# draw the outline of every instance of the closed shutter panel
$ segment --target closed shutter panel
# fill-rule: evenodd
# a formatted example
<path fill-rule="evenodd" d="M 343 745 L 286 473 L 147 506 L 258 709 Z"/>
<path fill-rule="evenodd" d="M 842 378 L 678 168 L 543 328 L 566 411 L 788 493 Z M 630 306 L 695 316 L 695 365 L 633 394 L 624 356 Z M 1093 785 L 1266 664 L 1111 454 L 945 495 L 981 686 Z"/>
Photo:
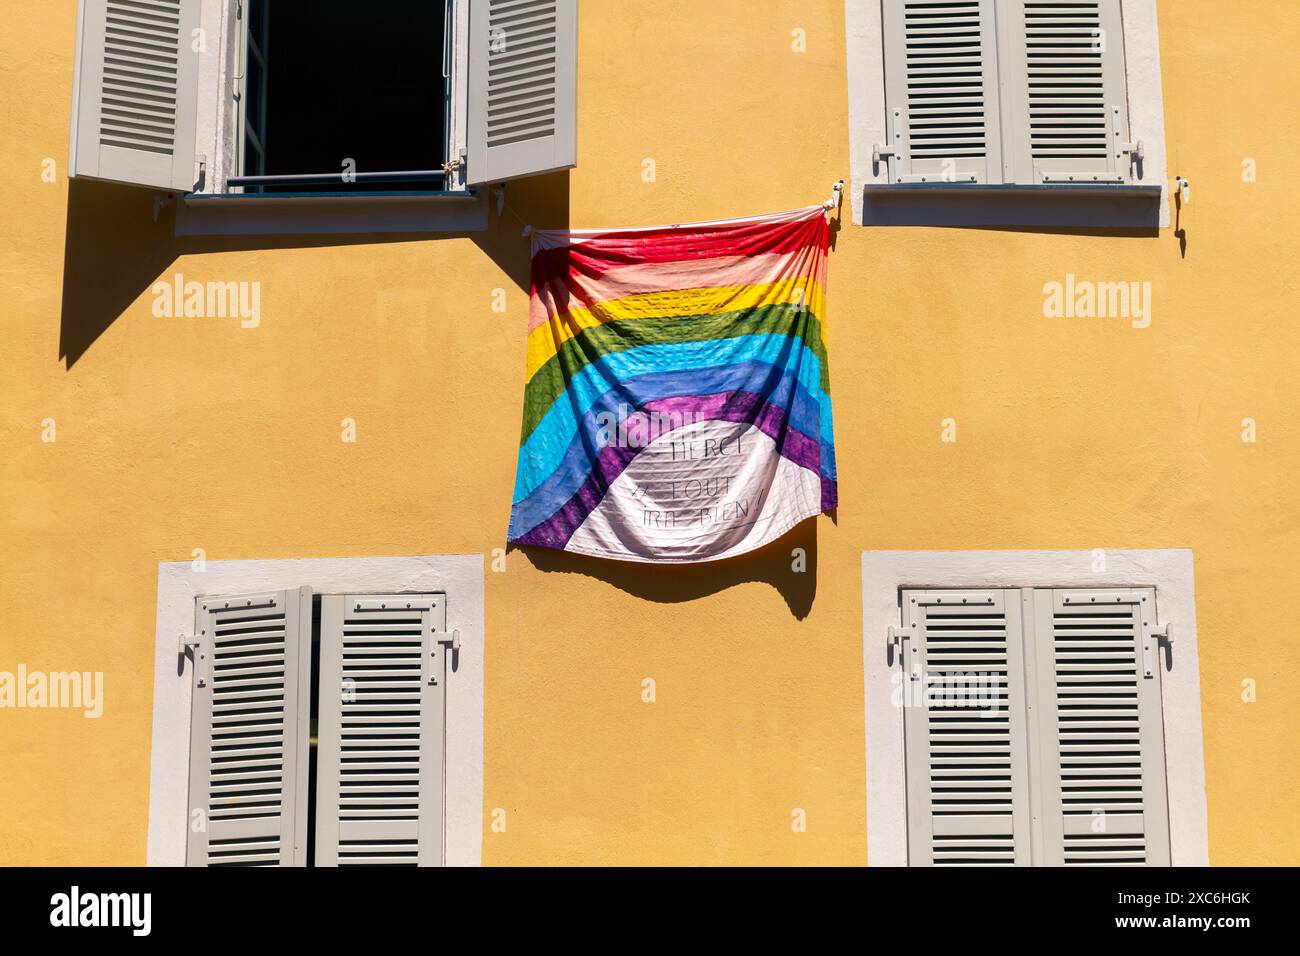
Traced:
<path fill-rule="evenodd" d="M 994 865 L 1029 864 L 1031 857 L 1021 606 L 1018 599 L 1006 600 L 1002 590 L 982 591 L 903 591 L 903 612 L 906 637 L 900 642 L 901 653 L 908 808 L 908 852 L 910 865 Z"/>
<path fill-rule="evenodd" d="M 1024 183 L 1073 182 L 1122 182 L 1132 178 L 1126 144 L 1129 137 L 1124 44 L 1120 0 L 1080 0 L 1076 2 L 1035 2 L 1031 0 L 1004 0 L 1004 68 L 1010 85 L 1005 147 L 1014 181 Z"/>
<path fill-rule="evenodd" d="M 187 850 L 187 866 L 305 865 L 306 848 L 308 707 L 310 702 L 311 590 L 303 589 L 197 600 L 193 673 L 189 797 L 190 819 Z"/>
<path fill-rule="evenodd" d="M 575 167 L 576 158 L 577 0 L 475 0 L 470 9 L 467 183 L 482 184 Z"/>
<path fill-rule="evenodd" d="M 997 37 L 994 0 L 884 0 L 883 14 L 886 72 L 886 122 L 895 155 L 891 161 L 890 178 L 892 182 L 1002 182 L 1002 172 Z"/>
<path fill-rule="evenodd" d="M 443 862 L 443 832 L 445 668 L 446 611 L 444 595 L 379 595 L 325 596 L 322 600 L 316 860 L 318 866 L 351 865 L 437 866 Z"/>
<path fill-rule="evenodd" d="M 193 31 L 198 28 L 201 0 L 81 0 L 79 9 L 69 169 L 71 175 L 179 191 L 192 191 L 196 180 L 195 143 L 199 54 L 193 50 Z"/>
<path fill-rule="evenodd" d="M 1043 768 L 1038 777 L 1041 789 L 1042 863 L 1060 865 L 1168 865 L 1170 861 L 1158 640 L 1151 632 L 1156 623 L 1155 592 L 1149 589 L 1087 590 L 1039 589 L 1034 592 L 1035 648 L 1037 675 L 1039 753 L 1043 755 Z"/>

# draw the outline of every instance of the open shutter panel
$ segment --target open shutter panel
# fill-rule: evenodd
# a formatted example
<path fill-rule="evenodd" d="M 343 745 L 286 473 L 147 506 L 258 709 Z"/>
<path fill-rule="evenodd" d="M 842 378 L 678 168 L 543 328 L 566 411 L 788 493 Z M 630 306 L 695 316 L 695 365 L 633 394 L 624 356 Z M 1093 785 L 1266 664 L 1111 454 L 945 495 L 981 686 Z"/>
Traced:
<path fill-rule="evenodd" d="M 884 0 L 883 18 L 886 70 L 886 120 L 889 142 L 896 154 L 890 159 L 890 181 L 908 183 L 948 181 L 990 183 L 1002 182 L 997 36 L 994 0 Z"/>
<path fill-rule="evenodd" d="M 575 167 L 576 161 L 577 0 L 475 0 L 470 9 L 467 181 L 471 186 Z"/>
<path fill-rule="evenodd" d="M 1120 0 L 1083 0 L 1079 2 L 1034 2 L 1030 0 L 1004 0 L 1004 68 L 1009 85 L 1006 147 L 1012 180 L 1021 183 L 1083 182 L 1123 182 L 1131 179 L 1124 41 Z"/>
<path fill-rule="evenodd" d="M 1158 640 L 1151 632 L 1156 624 L 1155 591 L 1148 589 L 1093 590 L 1037 589 L 1033 597 L 1036 641 L 1039 752 L 1042 756 L 1041 787 L 1042 863 L 1053 865 L 1168 865 L 1170 861 Z"/>
<path fill-rule="evenodd" d="M 193 32 L 199 27 L 201 0 L 81 0 L 79 7 L 69 168 L 70 175 L 178 191 L 192 191 L 196 180 L 195 147 L 199 53 L 195 52 Z"/>
<path fill-rule="evenodd" d="M 1021 614 L 1019 600 L 1006 600 L 1004 591 L 903 591 L 904 638 L 899 642 L 902 673 L 908 814 L 908 853 L 910 865 L 998 865 L 1029 864 L 1031 851 Z"/>
<path fill-rule="evenodd" d="M 322 598 L 316 858 L 317 866 L 354 865 L 437 866 L 443 859 L 444 732 L 446 669 L 446 616 L 444 595 L 379 595 L 326 596 Z"/>
<path fill-rule="evenodd" d="M 187 866 L 274 865 L 306 865 L 308 725 L 312 607 L 310 588 L 256 594 L 197 599 L 193 663 L 194 687 L 192 701 Z"/>

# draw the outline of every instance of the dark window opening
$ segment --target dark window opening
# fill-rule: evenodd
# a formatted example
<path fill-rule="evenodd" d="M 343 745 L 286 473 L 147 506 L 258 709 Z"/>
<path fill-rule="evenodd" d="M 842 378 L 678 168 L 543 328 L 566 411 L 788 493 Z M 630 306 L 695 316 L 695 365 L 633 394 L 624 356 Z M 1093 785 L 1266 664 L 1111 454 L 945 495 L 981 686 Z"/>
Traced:
<path fill-rule="evenodd" d="M 447 82 L 443 76 L 446 4 L 438 0 L 316 0 L 312 3 L 254 0 L 247 6 L 249 44 L 245 79 L 243 176 L 295 177 L 294 182 L 243 184 L 249 192 L 317 192 L 420 191 L 445 188 L 440 171 L 447 159 Z M 398 177 L 393 173 L 439 171 L 438 176 Z"/>

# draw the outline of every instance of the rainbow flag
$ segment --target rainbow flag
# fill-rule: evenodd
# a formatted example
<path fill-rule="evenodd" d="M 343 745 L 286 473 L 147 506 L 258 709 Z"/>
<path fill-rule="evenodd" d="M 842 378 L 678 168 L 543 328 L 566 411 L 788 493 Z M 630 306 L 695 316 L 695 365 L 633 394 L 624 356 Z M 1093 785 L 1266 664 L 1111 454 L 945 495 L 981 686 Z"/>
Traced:
<path fill-rule="evenodd" d="M 510 542 L 615 559 L 650 562 L 699 562 L 742 554 L 770 542 L 801 522 L 838 505 L 825 328 L 828 221 L 822 206 L 774 215 L 669 227 L 607 231 L 538 231 L 533 234 L 523 427 L 509 532 Z"/>

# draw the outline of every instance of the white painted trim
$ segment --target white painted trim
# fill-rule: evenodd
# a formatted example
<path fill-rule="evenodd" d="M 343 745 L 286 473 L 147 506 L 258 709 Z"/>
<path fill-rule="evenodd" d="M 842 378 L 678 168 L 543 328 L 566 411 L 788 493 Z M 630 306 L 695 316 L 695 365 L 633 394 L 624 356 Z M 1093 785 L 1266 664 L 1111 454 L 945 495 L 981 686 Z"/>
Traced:
<path fill-rule="evenodd" d="M 459 630 L 461 642 L 457 668 L 447 687 L 446 810 L 445 858 L 448 866 L 479 866 L 482 859 L 484 616 L 483 555 L 444 555 L 407 557 L 208 561 L 203 572 L 194 571 L 190 562 L 159 563 L 158 576 L 153 721 L 147 862 L 152 866 L 183 866 L 185 861 L 192 671 L 189 661 L 178 674 L 177 636 L 194 630 L 195 598 L 201 595 L 285 589 L 308 585 L 318 594 L 345 593 L 446 592 L 448 631 Z"/>
<path fill-rule="evenodd" d="M 846 40 L 846 66 L 848 89 L 850 152 L 850 201 L 854 225 L 863 223 L 863 190 L 867 184 L 888 182 L 884 162 L 873 172 L 872 145 L 887 143 L 885 112 L 885 70 L 883 44 L 881 0 L 845 0 Z M 1144 143 L 1145 158 L 1141 183 L 1162 185 L 1159 225 L 1163 228 L 1170 226 L 1169 174 L 1167 163 L 1163 98 L 1160 64 L 1156 0 L 1121 0 L 1131 135 Z"/>
<path fill-rule="evenodd" d="M 236 160 L 242 140 L 240 105 L 234 96 L 243 59 L 241 22 L 236 18 L 236 0 L 201 0 L 201 27 L 205 31 L 208 52 L 201 58 L 198 91 L 199 111 L 196 127 L 196 154 L 207 158 L 207 179 L 202 191 L 210 193 L 226 192 L 226 179 L 237 174 Z M 453 30 L 453 54 L 450 84 L 452 98 L 449 137 L 449 156 L 454 159 L 465 147 L 465 124 L 468 59 L 468 4 L 461 0 L 452 0 Z M 447 189 L 464 189 L 463 174 L 458 174 L 456 180 L 447 182 Z"/>
<path fill-rule="evenodd" d="M 887 144 L 885 96 L 885 73 L 881 0 L 845 0 L 846 34 L 846 71 L 848 90 L 850 169 L 849 200 L 854 225 L 863 225 L 863 190 L 867 184 L 888 182 L 887 164 L 880 163 L 878 172 L 873 172 L 872 146 Z"/>
<path fill-rule="evenodd" d="M 449 159 L 455 161 L 467 150 L 469 46 L 469 3 L 464 0 L 452 0 L 454 39 L 450 82 L 451 92 L 451 113 L 449 125 Z M 465 189 L 465 169 L 461 167 L 454 172 L 454 179 L 446 183 L 449 189 Z"/>
<path fill-rule="evenodd" d="M 1122 0 L 1121 5 L 1124 28 L 1125 58 L 1130 130 L 1133 140 L 1142 139 L 1144 144 L 1143 182 L 1162 185 L 1159 227 L 1165 228 L 1171 225 L 1169 173 L 1167 156 L 1156 0 Z"/>
<path fill-rule="evenodd" d="M 205 177 L 199 188 L 206 192 L 222 186 L 234 165 L 237 139 L 234 134 L 238 105 L 232 94 L 232 83 L 237 71 L 238 29 L 235 13 L 235 0 L 201 0 L 200 25 L 204 35 L 205 51 L 200 54 L 198 71 L 197 112 L 195 127 L 196 183 L 197 179 L 197 161 L 206 162 Z"/>
<path fill-rule="evenodd" d="M 1161 676 L 1172 861 L 1175 866 L 1208 866 L 1209 858 L 1193 563 L 1191 550 L 1104 550 L 1106 571 L 1093 571 L 1094 551 L 866 551 L 862 557 L 865 719 L 866 723 L 867 819 L 868 862 L 872 865 L 904 866 L 907 861 L 906 797 L 902 709 L 893 704 L 893 672 L 886 655 L 887 627 L 900 624 L 898 591 L 905 587 L 1155 587 L 1159 623 L 1169 623 L 1173 637 L 1172 667 Z"/>

